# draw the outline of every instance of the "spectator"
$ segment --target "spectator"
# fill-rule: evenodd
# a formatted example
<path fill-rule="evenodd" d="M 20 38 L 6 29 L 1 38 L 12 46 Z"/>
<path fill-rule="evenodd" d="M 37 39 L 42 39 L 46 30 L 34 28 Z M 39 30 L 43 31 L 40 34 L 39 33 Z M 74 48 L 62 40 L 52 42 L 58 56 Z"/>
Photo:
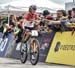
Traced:
<path fill-rule="evenodd" d="M 48 10 L 44 10 L 43 13 L 44 18 L 49 20 L 53 20 L 53 17 L 51 16 L 49 11 Z"/>
<path fill-rule="evenodd" d="M 71 13 L 72 11 L 73 10 L 68 10 L 68 19 L 70 20 L 72 17 Z"/>
<path fill-rule="evenodd" d="M 64 10 L 57 10 L 57 15 L 56 20 L 62 20 L 60 19 L 66 18 L 66 11 Z"/>
<path fill-rule="evenodd" d="M 70 20 L 71 23 L 75 23 L 75 8 L 72 8 L 71 15 L 72 18 Z"/>

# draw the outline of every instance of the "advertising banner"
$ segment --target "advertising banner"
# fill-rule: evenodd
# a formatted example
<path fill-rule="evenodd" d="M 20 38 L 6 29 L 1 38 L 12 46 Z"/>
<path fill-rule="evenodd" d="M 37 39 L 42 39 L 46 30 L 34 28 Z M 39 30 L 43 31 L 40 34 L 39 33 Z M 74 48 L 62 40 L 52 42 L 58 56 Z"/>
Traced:
<path fill-rule="evenodd" d="M 69 32 L 61 32 L 63 33 L 58 32 L 56 33 L 54 38 L 50 49 L 47 57 L 46 62 L 51 63 L 65 64 L 70 65 L 74 65 L 75 67 L 75 33 Z"/>
<path fill-rule="evenodd" d="M 47 55 L 51 46 L 52 41 L 55 34 L 56 33 L 53 33 L 49 34 L 45 33 L 43 34 L 41 35 L 43 36 L 38 37 L 38 40 L 40 44 L 40 56 L 39 61 L 44 62 L 45 62 Z"/>
<path fill-rule="evenodd" d="M 3 34 L 1 32 L 0 34 L 0 57 L 4 57 L 6 52 L 9 45 L 10 40 L 11 38 L 11 34 L 8 34 L 8 37 L 7 35 L 5 39 L 2 38 Z"/>

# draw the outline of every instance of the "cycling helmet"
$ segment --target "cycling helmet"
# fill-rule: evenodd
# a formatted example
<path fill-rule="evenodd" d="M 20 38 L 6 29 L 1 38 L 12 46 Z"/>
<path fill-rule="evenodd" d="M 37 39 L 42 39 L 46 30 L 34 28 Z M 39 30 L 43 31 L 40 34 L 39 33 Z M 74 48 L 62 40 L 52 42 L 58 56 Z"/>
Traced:
<path fill-rule="evenodd" d="M 32 5 L 28 8 L 30 9 L 37 10 L 37 9 L 36 5 Z"/>

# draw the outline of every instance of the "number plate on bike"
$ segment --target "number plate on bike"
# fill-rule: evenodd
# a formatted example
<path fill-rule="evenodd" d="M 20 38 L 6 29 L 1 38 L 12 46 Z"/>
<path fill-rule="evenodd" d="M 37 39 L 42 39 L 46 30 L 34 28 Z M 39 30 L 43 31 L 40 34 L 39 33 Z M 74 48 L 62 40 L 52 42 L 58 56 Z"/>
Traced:
<path fill-rule="evenodd" d="M 38 36 L 38 31 L 37 30 L 33 30 L 31 31 L 32 35 L 33 36 Z"/>

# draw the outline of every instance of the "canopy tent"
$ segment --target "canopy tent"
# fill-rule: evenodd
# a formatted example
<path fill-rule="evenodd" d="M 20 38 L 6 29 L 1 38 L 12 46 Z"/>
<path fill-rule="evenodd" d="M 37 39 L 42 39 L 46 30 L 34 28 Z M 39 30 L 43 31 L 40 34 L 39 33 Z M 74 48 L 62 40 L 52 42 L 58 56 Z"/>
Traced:
<path fill-rule="evenodd" d="M 16 1 L 14 0 L 0 0 L 0 4 L 9 3 L 7 2 Z"/>
<path fill-rule="evenodd" d="M 66 4 L 64 3 L 72 2 L 75 0 L 50 0 L 48 1 L 52 1 L 59 4 L 64 5 Z"/>
<path fill-rule="evenodd" d="M 9 6 L 2 7 L 5 9 L 1 10 L 0 15 L 1 16 L 7 15 L 14 14 L 18 16 L 24 14 L 25 14 L 26 11 L 28 11 L 29 7 L 16 7 L 8 5 Z M 37 11 L 38 13 L 42 13 L 44 11 L 42 10 L 46 10 L 45 9 L 50 11 L 52 13 L 56 13 L 56 10 L 54 10 L 49 8 L 43 7 L 38 7 Z"/>
<path fill-rule="evenodd" d="M 29 7 L 16 7 L 9 5 L 4 7 L 6 11 L 28 11 Z M 56 10 L 44 7 L 37 7 L 37 12 L 41 12 L 46 9 L 47 10 L 49 10 L 51 12 L 55 12 Z"/>
<path fill-rule="evenodd" d="M 22 9 L 25 9 L 31 5 L 34 4 L 35 5 L 38 7 L 38 10 L 40 10 L 40 9 L 48 9 L 52 11 L 52 10 L 54 11 L 54 10 L 58 10 L 58 9 L 64 9 L 64 7 L 58 4 L 54 3 L 52 1 L 48 1 L 48 0 L 17 0 L 17 1 L 9 2 L 9 3 L 4 4 L 0 6 L 10 6 L 12 8 L 11 10 L 16 8 L 20 8 L 20 9 L 17 9 L 21 11 Z M 15 7 L 15 8 L 13 8 L 11 6 Z M 21 9 L 21 8 L 23 8 Z M 9 8 L 9 7 L 8 8 Z"/>
<path fill-rule="evenodd" d="M 73 2 L 75 0 L 50 0 L 48 1 L 52 1 L 56 3 L 61 4 L 61 5 L 66 3 L 67 2 Z M 0 4 L 9 3 L 7 2 L 16 1 L 14 0 L 0 0 Z"/>

